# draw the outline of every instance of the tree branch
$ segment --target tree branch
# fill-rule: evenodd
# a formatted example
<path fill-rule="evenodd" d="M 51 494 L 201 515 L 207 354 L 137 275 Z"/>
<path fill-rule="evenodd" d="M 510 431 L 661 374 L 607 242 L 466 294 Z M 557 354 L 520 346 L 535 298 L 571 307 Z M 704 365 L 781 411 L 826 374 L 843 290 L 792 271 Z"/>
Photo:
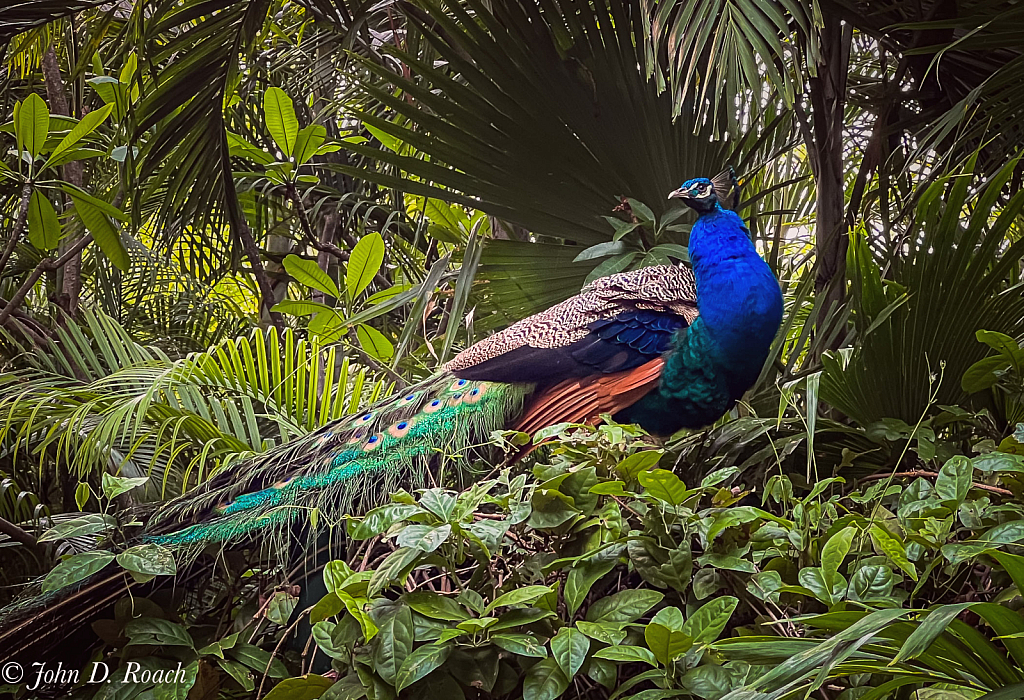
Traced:
<path fill-rule="evenodd" d="M 86 246 L 93 241 L 92 237 L 87 235 L 81 238 L 56 260 L 48 257 L 42 260 L 29 275 L 4 308 L 0 313 L 0 326 L 4 325 L 14 311 L 18 308 L 34 285 L 44 273 L 59 269 L 77 257 Z"/>
<path fill-rule="evenodd" d="M 32 192 L 32 187 L 31 183 L 27 182 L 23 185 L 21 199 L 16 217 L 14 226 L 11 233 L 11 237 L 0 256 L 0 276 L 3 272 L 9 259 L 22 235 L 26 221 L 29 204 Z"/>
<path fill-rule="evenodd" d="M 32 549 L 38 551 L 40 548 L 38 541 L 29 533 L 18 526 L 0 517 L 0 533 L 8 535 L 12 539 L 19 542 Z"/>

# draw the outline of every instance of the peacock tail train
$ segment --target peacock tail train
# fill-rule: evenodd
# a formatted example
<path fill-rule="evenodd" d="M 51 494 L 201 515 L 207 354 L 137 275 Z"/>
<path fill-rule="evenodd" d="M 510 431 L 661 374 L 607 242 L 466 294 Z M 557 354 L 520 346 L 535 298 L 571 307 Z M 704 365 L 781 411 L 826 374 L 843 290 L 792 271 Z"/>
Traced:
<path fill-rule="evenodd" d="M 500 383 L 459 379 L 446 371 L 369 407 L 365 413 L 324 427 L 246 465 L 244 470 L 230 469 L 185 496 L 169 502 L 151 518 L 144 540 L 172 548 L 187 558 L 214 542 L 237 541 L 256 533 L 284 530 L 297 520 L 307 521 L 313 509 L 324 523 L 337 523 L 343 515 L 362 512 L 382 501 L 399 487 L 414 488 L 426 484 L 429 477 L 441 483 L 447 468 L 465 474 L 474 455 L 489 443 L 491 432 L 505 428 L 523 409 L 524 399 L 534 391 L 534 384 Z"/>

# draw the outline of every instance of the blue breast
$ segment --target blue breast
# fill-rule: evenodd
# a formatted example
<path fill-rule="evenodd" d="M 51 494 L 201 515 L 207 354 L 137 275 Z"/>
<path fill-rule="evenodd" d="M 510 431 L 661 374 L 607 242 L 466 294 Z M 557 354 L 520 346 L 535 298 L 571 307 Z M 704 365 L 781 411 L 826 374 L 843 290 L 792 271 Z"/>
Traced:
<path fill-rule="evenodd" d="M 697 285 L 697 303 L 700 315 L 693 325 L 676 331 L 658 389 L 615 417 L 619 420 L 638 423 L 656 434 L 670 434 L 681 428 L 700 428 L 714 422 L 730 408 L 756 380 L 766 360 L 782 318 L 783 302 L 779 285 L 770 268 L 758 255 L 741 218 L 733 212 L 717 208 L 700 217 L 692 229 L 689 248 Z"/>

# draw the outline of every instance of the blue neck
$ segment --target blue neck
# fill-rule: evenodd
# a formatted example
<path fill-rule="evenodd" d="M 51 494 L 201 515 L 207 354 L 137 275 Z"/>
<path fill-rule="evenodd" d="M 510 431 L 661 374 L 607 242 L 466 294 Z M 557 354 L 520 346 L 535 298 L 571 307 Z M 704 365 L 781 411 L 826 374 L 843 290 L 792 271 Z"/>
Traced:
<path fill-rule="evenodd" d="M 689 251 L 696 279 L 698 308 L 715 357 L 709 358 L 741 384 L 754 381 L 762 366 L 768 349 L 778 329 L 782 316 L 782 297 L 779 285 L 769 266 L 759 256 L 740 217 L 734 211 L 724 210 L 716 204 L 714 208 L 700 216 L 691 231 Z"/>

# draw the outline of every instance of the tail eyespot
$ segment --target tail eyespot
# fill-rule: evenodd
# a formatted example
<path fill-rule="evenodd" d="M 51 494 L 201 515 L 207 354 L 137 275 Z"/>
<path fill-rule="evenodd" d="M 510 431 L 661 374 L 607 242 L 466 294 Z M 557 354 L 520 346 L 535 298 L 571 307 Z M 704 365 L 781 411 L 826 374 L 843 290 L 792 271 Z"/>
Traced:
<path fill-rule="evenodd" d="M 389 427 L 387 432 L 392 436 L 398 438 L 405 437 L 409 432 L 413 424 L 413 420 L 403 420 Z"/>
<path fill-rule="evenodd" d="M 463 379 L 459 379 L 452 384 L 449 390 L 452 391 L 456 391 L 461 388 L 465 387 L 469 380 Z"/>
<path fill-rule="evenodd" d="M 462 401 L 463 397 L 463 393 L 455 393 L 449 398 L 448 405 L 453 407 L 459 405 Z"/>
<path fill-rule="evenodd" d="M 376 449 L 380 446 L 381 442 L 381 437 L 378 435 L 372 435 L 367 441 L 363 448 L 364 451 L 368 452 Z"/>
<path fill-rule="evenodd" d="M 469 391 L 465 396 L 464 401 L 469 404 L 476 404 L 482 399 L 487 389 L 487 384 L 480 384 Z"/>
<path fill-rule="evenodd" d="M 435 399 L 430 402 L 423 408 L 423 412 L 428 414 L 433 413 L 441 409 L 444 404 L 441 399 Z"/>

